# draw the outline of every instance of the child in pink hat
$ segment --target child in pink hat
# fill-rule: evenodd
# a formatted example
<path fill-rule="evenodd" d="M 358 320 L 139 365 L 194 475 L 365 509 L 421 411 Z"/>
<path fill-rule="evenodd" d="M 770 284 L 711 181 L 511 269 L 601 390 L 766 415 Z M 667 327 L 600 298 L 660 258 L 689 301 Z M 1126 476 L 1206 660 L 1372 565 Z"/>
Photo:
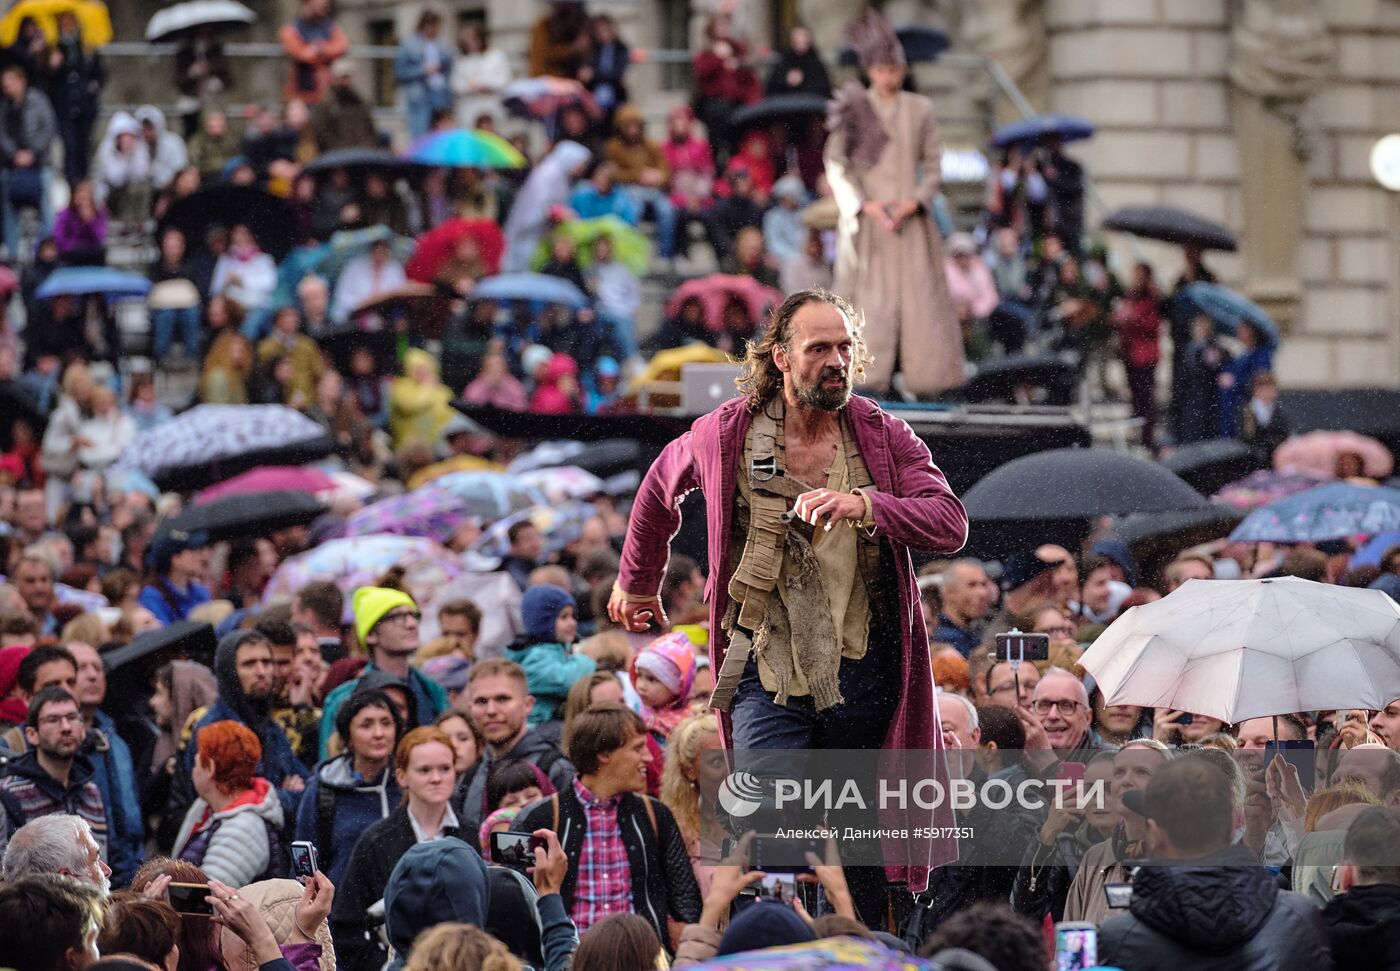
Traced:
<path fill-rule="evenodd" d="M 688 715 L 688 704 L 696 670 L 694 650 L 690 640 L 683 631 L 674 631 L 651 642 L 633 660 L 630 672 L 633 685 L 642 702 L 641 714 L 649 731 L 663 744 L 673 728 Z"/>

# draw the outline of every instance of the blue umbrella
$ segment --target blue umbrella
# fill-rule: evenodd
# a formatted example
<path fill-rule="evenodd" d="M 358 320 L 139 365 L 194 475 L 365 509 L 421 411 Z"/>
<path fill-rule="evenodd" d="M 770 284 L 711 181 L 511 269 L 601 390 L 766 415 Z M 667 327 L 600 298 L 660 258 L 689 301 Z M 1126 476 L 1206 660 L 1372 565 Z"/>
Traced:
<path fill-rule="evenodd" d="M 1341 539 L 1356 535 L 1371 535 L 1400 530 L 1400 490 L 1343 483 L 1332 483 L 1280 499 L 1252 512 L 1230 535 L 1231 541 L 1297 543 L 1309 543 Z"/>
<path fill-rule="evenodd" d="M 48 299 L 60 296 L 78 296 L 96 294 L 103 294 L 110 297 L 144 297 L 151 290 L 151 283 L 146 277 L 101 266 L 62 267 L 52 273 L 36 291 L 37 299 Z"/>
<path fill-rule="evenodd" d="M 482 279 L 472 290 L 471 298 L 501 301 L 521 300 L 565 305 L 577 309 L 589 306 L 588 297 L 572 282 L 558 277 L 535 273 L 508 273 Z"/>
<path fill-rule="evenodd" d="M 1089 139 L 1095 134 L 1095 127 L 1086 119 L 1076 116 L 1046 113 L 1035 115 L 1000 127 L 992 134 L 991 143 L 996 148 L 1005 148 L 1019 143 L 1038 142 L 1047 137 L 1056 136 L 1065 142 Z"/>
<path fill-rule="evenodd" d="M 1374 536 L 1351 557 L 1348 565 L 1349 569 L 1354 569 L 1367 566 L 1382 566 L 1382 559 L 1386 552 L 1393 547 L 1400 546 L 1400 531 L 1387 531 Z"/>
<path fill-rule="evenodd" d="M 1277 326 L 1263 309 L 1242 295 L 1217 284 L 1199 282 L 1186 285 L 1181 294 L 1201 312 L 1205 314 L 1232 334 L 1236 332 L 1240 323 L 1248 323 L 1259 332 L 1264 343 L 1270 347 L 1276 347 L 1279 341 L 1279 332 Z"/>

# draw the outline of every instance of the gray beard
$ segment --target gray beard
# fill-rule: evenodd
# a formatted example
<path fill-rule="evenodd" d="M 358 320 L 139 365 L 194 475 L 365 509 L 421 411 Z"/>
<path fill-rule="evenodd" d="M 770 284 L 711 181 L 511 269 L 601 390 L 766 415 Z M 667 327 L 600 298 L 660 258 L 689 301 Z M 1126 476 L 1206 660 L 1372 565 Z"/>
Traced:
<path fill-rule="evenodd" d="M 806 406 L 829 412 L 839 411 L 847 405 L 854 391 L 849 381 L 839 388 L 828 388 L 822 383 L 831 376 L 824 373 L 815 384 L 809 385 L 800 385 L 794 388 L 794 394 L 798 402 Z"/>

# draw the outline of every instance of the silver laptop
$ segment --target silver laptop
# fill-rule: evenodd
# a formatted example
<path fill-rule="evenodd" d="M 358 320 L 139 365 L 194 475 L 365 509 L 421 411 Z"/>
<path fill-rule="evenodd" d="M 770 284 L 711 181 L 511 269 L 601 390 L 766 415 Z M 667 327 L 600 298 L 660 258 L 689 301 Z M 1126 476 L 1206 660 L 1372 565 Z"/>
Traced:
<path fill-rule="evenodd" d="M 683 365 L 681 369 L 681 407 L 684 414 L 698 415 L 707 413 L 731 398 L 738 396 L 735 380 L 740 372 L 740 366 L 727 363 L 693 363 Z"/>

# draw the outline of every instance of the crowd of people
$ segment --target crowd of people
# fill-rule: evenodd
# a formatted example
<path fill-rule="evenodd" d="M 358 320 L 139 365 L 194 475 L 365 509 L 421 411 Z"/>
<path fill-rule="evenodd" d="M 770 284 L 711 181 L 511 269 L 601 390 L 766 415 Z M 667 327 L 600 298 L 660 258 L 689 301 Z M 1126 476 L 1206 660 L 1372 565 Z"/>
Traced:
<path fill-rule="evenodd" d="M 719 807 L 727 717 L 716 716 L 706 572 L 679 552 L 664 567 L 656 629 L 641 634 L 610 612 L 628 532 L 628 490 L 590 486 L 583 516 L 566 536 L 513 520 L 488 566 L 477 542 L 497 524 L 478 514 L 433 537 L 486 594 L 439 599 L 399 566 L 352 585 L 319 578 L 274 590 L 273 577 L 339 536 L 370 500 L 407 496 L 444 469 L 503 469 L 526 445 L 460 419 L 452 400 L 544 414 L 625 413 L 624 382 L 648 354 L 694 342 L 739 353 L 784 294 L 831 286 L 839 232 L 812 215 L 833 194 L 824 172 L 822 123 L 736 129 L 733 113 L 771 94 L 833 95 L 826 62 L 802 27 L 771 63 L 760 62 L 729 9 L 716 12 L 694 59 L 695 102 L 673 110 L 659 139 L 628 92 L 629 49 L 612 18 L 560 1 L 531 30 L 528 74 L 576 85 L 541 117 L 549 147 L 537 153 L 502 102 L 515 68 L 477 23 L 445 43 L 441 14 L 424 11 L 392 68 L 409 140 L 464 127 L 509 134 L 529 164 L 505 169 L 316 165 L 326 152 L 387 147 L 327 0 L 306 0 L 279 36 L 288 60 L 284 101 L 233 120 L 222 109 L 233 79 L 217 32 L 198 30 L 180 42 L 175 124 L 154 107 L 113 114 L 95 148 L 90 143 L 106 68 L 72 16 L 59 16 L 54 43 L 31 21 L 0 68 L 0 191 L 11 275 L 0 342 L 0 817 L 0 929 L 0 966 L 25 971 L 152 967 L 173 971 L 566 968 L 636 971 L 842 937 L 964 968 L 1045 969 L 1056 922 L 1096 924 L 1102 961 L 1124 968 L 1384 966 L 1400 952 L 1400 867 L 1379 864 L 1400 833 L 1400 700 L 1379 711 L 1306 711 L 1229 725 L 1200 713 L 1108 704 L 1078 659 L 1110 622 L 1194 579 L 1289 576 L 1400 593 L 1400 548 L 1354 570 L 1348 543 L 1283 546 L 1220 542 L 1176 551 L 1158 577 L 1106 523 L 1080 550 L 1033 542 L 999 564 L 940 556 L 923 565 L 917 583 L 948 771 L 971 780 L 1055 779 L 1067 764 L 1106 785 L 1110 800 L 969 819 L 1000 839 L 995 863 L 976 841 L 914 891 L 819 855 L 799 882 L 821 892 L 777 900 Z M 1195 248 L 1170 294 L 1143 263 L 1124 286 L 1084 227 L 1082 171 L 1054 138 L 1010 148 L 995 161 L 980 222 L 957 233 L 937 203 L 898 215 L 936 225 L 965 356 L 1068 354 L 1099 396 L 1116 397 L 1119 359 L 1146 447 L 1236 435 L 1267 458 L 1289 433 L 1271 370 L 1269 336 L 1246 323 L 1226 342 L 1181 292 L 1214 277 Z M 137 475 L 120 461 L 140 434 L 160 429 L 185 405 L 164 392 L 182 368 L 197 373 L 197 403 L 288 406 L 316 422 L 332 442 L 326 468 L 355 474 L 365 490 L 338 492 L 315 522 L 216 537 L 171 525 L 208 498 Z M 40 295 L 59 269 L 101 266 L 149 246 L 149 344 L 133 355 L 108 290 Z M 755 288 L 714 301 L 682 297 L 652 335 L 637 332 L 645 279 L 677 283 L 698 245 Z M 499 272 L 537 271 L 580 290 L 581 303 L 473 296 Z M 228 190 L 275 208 L 190 229 L 180 207 Z M 997 659 L 994 635 L 1013 629 L 1049 636 L 1049 659 L 1018 665 Z M 1279 734 L 1315 745 L 1313 777 L 1261 752 Z M 1156 374 L 1164 336 L 1172 346 L 1171 408 L 1159 417 Z M 61 171 L 69 202 L 54 214 L 48 200 Z M 1131 901 L 1110 899 L 1106 886 L 1132 883 Z"/>

